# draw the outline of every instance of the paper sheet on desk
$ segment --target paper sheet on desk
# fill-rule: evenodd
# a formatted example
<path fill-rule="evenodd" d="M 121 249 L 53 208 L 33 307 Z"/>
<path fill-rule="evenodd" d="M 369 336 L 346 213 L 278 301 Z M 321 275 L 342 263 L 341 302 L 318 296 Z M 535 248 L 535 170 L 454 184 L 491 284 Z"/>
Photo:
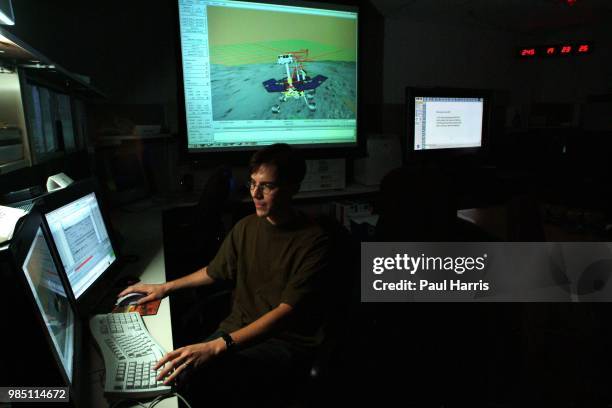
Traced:
<path fill-rule="evenodd" d="M 13 239 L 12 238 L 16 224 L 20 218 L 27 214 L 27 212 L 21 209 L 3 206 L 0 206 L 0 243 Z"/>
<path fill-rule="evenodd" d="M 158 311 L 159 307 L 162 301 L 158 299 L 145 303 L 141 305 L 133 305 L 117 306 L 113 309 L 112 313 L 118 313 L 139 312 L 141 316 L 155 315 Z"/>

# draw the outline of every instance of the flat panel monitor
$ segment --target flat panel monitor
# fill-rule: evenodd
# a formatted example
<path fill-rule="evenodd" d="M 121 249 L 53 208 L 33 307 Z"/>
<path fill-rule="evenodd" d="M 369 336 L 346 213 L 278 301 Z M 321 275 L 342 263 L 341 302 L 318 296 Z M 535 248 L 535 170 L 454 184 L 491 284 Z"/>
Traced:
<path fill-rule="evenodd" d="M 54 357 L 48 361 L 55 360 L 58 374 L 62 377 L 62 383 L 70 388 L 70 400 L 78 402 L 79 397 L 81 362 L 81 327 L 74 304 L 67 294 L 66 281 L 62 279 L 57 260 L 52 254 L 48 237 L 45 232 L 42 216 L 35 210 L 24 217 L 23 223 L 11 242 L 11 249 L 16 277 L 21 276 L 22 287 L 27 291 L 26 296 L 19 295 L 18 305 L 32 304 L 32 309 L 40 324 L 27 325 L 20 328 L 28 327 L 25 333 L 15 333 L 19 335 L 26 336 L 39 334 L 47 339 L 49 351 Z M 32 352 L 38 360 L 45 351 L 39 347 L 43 344 L 36 343 L 38 339 L 25 339 L 24 348 L 37 347 Z M 48 370 L 47 360 L 40 360 L 33 366 L 29 367 L 27 371 Z M 49 379 L 55 377 L 48 371 L 35 374 Z M 11 311 L 21 317 L 28 316 L 23 312 Z M 24 363 L 24 358 L 17 358 L 15 364 Z M 31 328 L 38 327 L 34 332 L 30 332 Z"/>
<path fill-rule="evenodd" d="M 105 274 L 118 260 L 95 192 L 87 183 L 68 187 L 49 196 L 43 205 L 42 210 L 56 250 L 70 285 L 73 296 L 78 301 L 97 283 L 103 278 Z"/>
<path fill-rule="evenodd" d="M 43 235 L 41 226 L 39 226 L 23 263 L 22 268 L 36 304 L 50 338 L 52 346 L 61 364 L 64 373 L 68 380 L 72 382 L 73 376 L 74 352 L 74 332 L 75 314 L 70 304 L 56 268 L 48 245 Z"/>
<path fill-rule="evenodd" d="M 282 142 L 305 148 L 357 147 L 357 118 L 358 94 L 357 83 L 358 47 L 358 8 L 325 4 L 292 2 L 288 5 L 227 0 L 178 0 L 178 7 L 187 144 L 188 152 L 256 150 L 265 145 Z"/>
<path fill-rule="evenodd" d="M 417 152 L 422 151 L 476 151 L 484 147 L 487 130 L 487 114 L 488 97 L 482 92 L 453 89 L 409 89 L 407 93 L 408 105 L 409 151 Z"/>

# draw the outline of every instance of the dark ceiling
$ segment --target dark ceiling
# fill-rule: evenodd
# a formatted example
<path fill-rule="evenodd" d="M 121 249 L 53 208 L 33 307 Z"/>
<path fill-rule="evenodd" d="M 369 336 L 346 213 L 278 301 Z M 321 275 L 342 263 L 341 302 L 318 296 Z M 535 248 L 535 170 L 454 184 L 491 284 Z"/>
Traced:
<path fill-rule="evenodd" d="M 434 21 L 440 23 L 449 23 L 474 26 L 520 33 L 535 33 L 543 31 L 551 31 L 578 26 L 604 24 L 612 24 L 612 0 L 577 0 L 573 6 L 569 6 L 564 0 L 371 0 L 377 9 L 387 18 L 406 18 L 421 21 Z"/>

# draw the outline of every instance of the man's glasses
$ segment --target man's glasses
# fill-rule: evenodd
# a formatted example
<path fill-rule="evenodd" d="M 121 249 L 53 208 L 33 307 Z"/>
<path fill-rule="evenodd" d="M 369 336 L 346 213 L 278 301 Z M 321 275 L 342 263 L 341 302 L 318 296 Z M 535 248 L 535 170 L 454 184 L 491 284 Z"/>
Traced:
<path fill-rule="evenodd" d="M 271 182 L 265 183 L 261 183 L 257 184 L 254 180 L 250 180 L 246 182 L 246 187 L 252 192 L 259 190 L 260 191 L 265 195 L 269 194 L 277 188 L 279 186 L 276 184 Z"/>

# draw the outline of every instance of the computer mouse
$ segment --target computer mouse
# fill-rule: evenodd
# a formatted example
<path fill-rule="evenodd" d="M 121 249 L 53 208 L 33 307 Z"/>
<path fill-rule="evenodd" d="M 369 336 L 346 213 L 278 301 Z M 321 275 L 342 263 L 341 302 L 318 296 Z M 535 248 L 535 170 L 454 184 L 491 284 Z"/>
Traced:
<path fill-rule="evenodd" d="M 117 306 L 124 306 L 129 305 L 136 304 L 138 300 L 146 296 L 147 294 L 145 293 L 137 292 L 133 292 L 118 298 L 115 304 Z"/>

